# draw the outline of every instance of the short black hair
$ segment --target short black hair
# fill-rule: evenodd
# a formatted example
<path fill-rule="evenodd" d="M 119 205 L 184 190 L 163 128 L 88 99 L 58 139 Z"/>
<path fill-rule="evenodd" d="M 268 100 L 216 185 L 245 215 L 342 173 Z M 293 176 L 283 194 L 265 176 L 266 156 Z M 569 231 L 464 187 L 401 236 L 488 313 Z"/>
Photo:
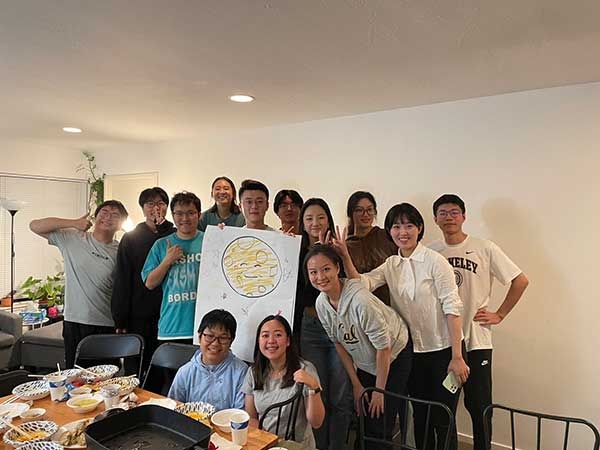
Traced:
<path fill-rule="evenodd" d="M 239 191 L 239 198 L 241 202 L 242 194 L 247 190 L 256 190 L 261 191 L 266 194 L 267 201 L 269 198 L 269 191 L 266 185 L 259 181 L 250 179 L 245 179 L 247 180 L 242 181 Z"/>
<path fill-rule="evenodd" d="M 438 198 L 433 204 L 433 213 L 436 217 L 438 208 L 443 204 L 456 204 L 461 210 L 462 214 L 466 213 L 466 209 L 464 201 L 456 194 L 444 194 Z"/>
<path fill-rule="evenodd" d="M 296 190 L 287 189 L 283 189 L 278 192 L 275 197 L 274 202 L 274 210 L 276 214 L 279 209 L 281 204 L 288 196 L 292 201 L 292 202 L 298 206 L 298 208 L 302 208 L 304 202 L 303 199 L 300 195 Z"/>
<path fill-rule="evenodd" d="M 201 200 L 193 193 L 184 191 L 182 192 L 176 193 L 173 197 L 171 201 L 170 206 L 171 213 L 173 213 L 174 209 L 177 204 L 193 204 L 196 208 L 199 214 L 201 213 Z"/>
<path fill-rule="evenodd" d="M 389 233 L 393 225 L 397 223 L 410 223 L 421 228 L 417 241 L 418 243 L 422 239 L 425 231 L 425 227 L 423 217 L 416 207 L 408 203 L 402 203 L 393 206 L 386 215 L 385 220 L 385 228 L 389 235 Z"/>
<path fill-rule="evenodd" d="M 162 188 L 158 187 L 148 188 L 143 190 L 140 194 L 138 200 L 140 207 L 143 207 L 145 203 L 151 201 L 157 197 L 159 197 L 165 204 L 169 205 L 169 199 L 168 195 Z"/>
<path fill-rule="evenodd" d="M 116 200 L 105 200 L 107 201 L 103 201 L 100 205 L 98 205 L 94 213 L 94 217 L 98 217 L 97 216 L 101 209 L 107 206 L 117 208 L 121 216 L 122 221 L 123 220 L 127 219 L 128 215 L 128 213 L 125 207 L 120 201 Z"/>
<path fill-rule="evenodd" d="M 204 315 L 199 326 L 197 331 L 199 334 L 203 333 L 206 328 L 212 328 L 216 326 L 221 327 L 229 333 L 232 341 L 234 340 L 236 335 L 237 323 L 235 318 L 229 311 L 222 309 L 214 309 Z"/>

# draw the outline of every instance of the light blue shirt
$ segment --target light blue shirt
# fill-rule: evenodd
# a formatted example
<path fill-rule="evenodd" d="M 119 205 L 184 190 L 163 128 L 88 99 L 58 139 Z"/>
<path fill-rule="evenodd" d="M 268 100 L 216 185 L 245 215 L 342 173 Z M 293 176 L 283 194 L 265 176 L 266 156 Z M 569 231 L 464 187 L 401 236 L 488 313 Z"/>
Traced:
<path fill-rule="evenodd" d="M 170 398 L 183 402 L 189 402 L 202 401 L 213 405 L 218 410 L 233 408 L 244 409 L 244 394 L 241 389 L 248 367 L 245 363 L 236 357 L 230 352 L 224 361 L 216 365 L 207 365 L 202 363 L 200 350 L 198 350 L 187 364 L 182 366 L 177 373 L 168 394 Z"/>

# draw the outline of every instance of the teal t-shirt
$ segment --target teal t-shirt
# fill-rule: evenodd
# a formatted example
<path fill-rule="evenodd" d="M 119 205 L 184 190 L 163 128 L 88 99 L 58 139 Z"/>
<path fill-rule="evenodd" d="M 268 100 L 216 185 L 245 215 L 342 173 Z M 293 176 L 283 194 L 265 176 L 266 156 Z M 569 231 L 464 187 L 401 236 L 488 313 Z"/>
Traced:
<path fill-rule="evenodd" d="M 230 215 L 227 219 L 222 219 L 216 212 L 212 212 L 210 209 L 202 212 L 201 218 L 199 222 L 198 229 L 205 232 L 208 225 L 218 225 L 223 222 L 226 226 L 241 227 L 245 226 L 245 219 L 242 213 L 237 213 Z"/>
<path fill-rule="evenodd" d="M 183 249 L 183 255 L 169 270 L 162 283 L 163 294 L 158 327 L 158 339 L 183 339 L 194 338 L 194 321 L 201 252 L 204 232 L 199 231 L 193 239 L 184 240 L 173 234 L 157 240 L 152 247 L 148 255 L 142 270 L 142 278 L 145 282 L 150 272 L 156 268 L 163 260 L 166 254 L 169 240 L 171 246 L 178 245 Z"/>

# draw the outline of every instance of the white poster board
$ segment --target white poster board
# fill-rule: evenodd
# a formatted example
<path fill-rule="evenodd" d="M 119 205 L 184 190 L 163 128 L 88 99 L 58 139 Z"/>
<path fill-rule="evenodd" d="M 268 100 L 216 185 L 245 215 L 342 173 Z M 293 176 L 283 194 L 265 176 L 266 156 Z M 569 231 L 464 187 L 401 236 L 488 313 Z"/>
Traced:
<path fill-rule="evenodd" d="M 204 236 L 196 302 L 195 329 L 197 329 L 203 316 L 212 309 L 221 308 L 232 313 L 237 322 L 236 337 L 232 345 L 232 351 L 239 358 L 246 361 L 253 361 L 253 353 L 257 326 L 267 315 L 280 314 L 293 324 L 294 309 L 301 238 L 297 236 L 290 236 L 278 232 L 232 227 L 226 227 L 222 230 L 215 226 L 208 226 Z M 193 341 L 198 344 L 198 338 L 196 334 Z"/>

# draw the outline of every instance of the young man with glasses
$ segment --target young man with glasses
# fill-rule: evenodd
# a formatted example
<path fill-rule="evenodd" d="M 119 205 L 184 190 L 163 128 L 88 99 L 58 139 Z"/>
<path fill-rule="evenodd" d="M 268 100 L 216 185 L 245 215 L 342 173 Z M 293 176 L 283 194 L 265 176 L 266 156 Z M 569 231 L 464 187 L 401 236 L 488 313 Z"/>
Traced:
<path fill-rule="evenodd" d="M 140 275 L 149 252 L 152 246 L 158 239 L 170 235 L 176 231 L 175 227 L 165 217 L 168 208 L 169 198 L 166 192 L 160 187 L 146 188 L 140 193 L 138 202 L 143 211 L 145 221 L 138 224 L 135 229 L 125 234 L 120 241 L 117 257 L 117 264 L 111 302 L 112 312 L 117 333 L 135 333 L 141 335 L 145 342 L 142 367 L 145 371 L 157 346 L 158 322 L 163 290 L 159 287 L 151 291 L 145 286 Z M 126 360 L 126 365 L 135 364 L 135 361 Z"/>
<path fill-rule="evenodd" d="M 461 198 L 453 194 L 444 194 L 433 203 L 434 220 L 443 233 L 444 239 L 432 243 L 429 247 L 445 256 L 453 268 L 460 295 L 464 305 L 463 324 L 463 332 L 467 349 L 467 359 L 470 370 L 469 378 L 464 386 L 465 406 L 471 415 L 473 427 L 474 450 L 487 450 L 491 442 L 485 440 L 483 430 L 483 411 L 492 401 L 492 349 L 491 326 L 499 324 L 517 304 L 528 284 L 528 280 L 525 275 L 496 244 L 488 240 L 468 235 L 461 229 L 466 217 L 465 204 Z M 488 310 L 493 278 L 510 287 L 500 307 L 494 312 Z"/>
<path fill-rule="evenodd" d="M 52 217 L 34 220 L 30 224 L 31 231 L 48 240 L 49 244 L 58 247 L 64 259 L 65 281 L 65 303 L 63 329 L 66 368 L 72 368 L 78 343 L 88 335 L 114 332 L 114 323 L 111 313 L 111 295 L 113 287 L 113 273 L 116 262 L 118 243 L 114 237 L 129 214 L 121 202 L 114 200 L 108 200 L 99 205 L 94 212 L 94 227 L 92 232 L 87 231 L 93 226 L 88 214 L 76 219 L 67 219 Z"/>
<path fill-rule="evenodd" d="M 148 289 L 152 290 L 162 286 L 163 291 L 158 326 L 158 340 L 191 344 L 193 339 L 195 309 L 201 252 L 204 233 L 197 229 L 200 216 L 201 206 L 200 200 L 195 194 L 188 192 L 180 192 L 173 196 L 170 206 L 176 229 L 175 233 L 157 240 L 153 245 L 147 257 L 141 273 L 143 281 Z"/>
<path fill-rule="evenodd" d="M 183 402 L 191 402 L 202 401 L 214 405 L 217 411 L 232 408 L 244 409 L 244 395 L 241 389 L 248 367 L 245 363 L 233 355 L 230 348 L 235 337 L 237 325 L 236 321 L 232 314 L 222 309 L 216 309 L 207 313 L 202 319 L 198 329 L 200 348 L 189 361 L 178 370 L 167 397 Z"/>
<path fill-rule="evenodd" d="M 299 214 L 304 202 L 298 191 L 287 189 L 279 191 L 276 195 L 274 201 L 274 210 L 281 222 L 281 231 L 301 235 L 301 230 L 299 224 Z"/>

